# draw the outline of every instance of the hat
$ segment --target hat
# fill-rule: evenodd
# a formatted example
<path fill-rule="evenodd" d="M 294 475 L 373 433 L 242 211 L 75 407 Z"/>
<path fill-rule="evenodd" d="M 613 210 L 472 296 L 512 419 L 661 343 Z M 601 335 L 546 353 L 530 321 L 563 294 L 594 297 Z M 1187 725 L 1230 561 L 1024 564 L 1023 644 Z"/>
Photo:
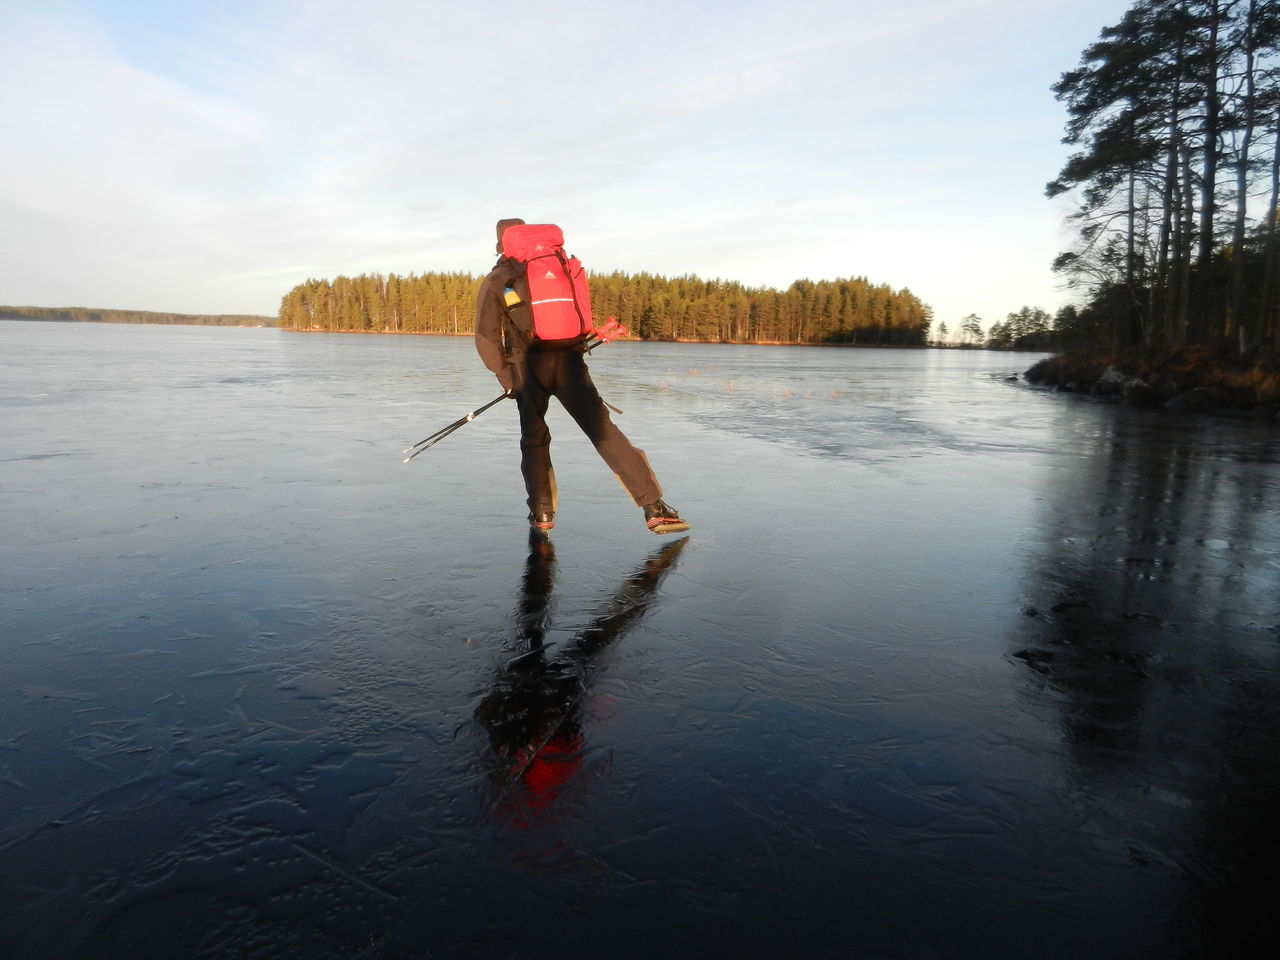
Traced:
<path fill-rule="evenodd" d="M 517 225 L 524 225 L 525 221 L 518 218 L 510 218 L 497 221 L 496 227 L 497 241 L 497 252 L 502 253 L 502 245 L 501 243 L 502 237 L 507 228 Z"/>

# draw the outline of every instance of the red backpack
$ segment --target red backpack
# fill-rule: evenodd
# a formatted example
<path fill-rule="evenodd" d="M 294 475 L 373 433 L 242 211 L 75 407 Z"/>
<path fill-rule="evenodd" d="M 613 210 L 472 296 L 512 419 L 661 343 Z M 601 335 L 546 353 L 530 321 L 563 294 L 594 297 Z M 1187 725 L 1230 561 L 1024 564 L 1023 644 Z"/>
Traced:
<path fill-rule="evenodd" d="M 502 254 L 525 266 L 532 320 L 530 332 L 534 339 L 545 340 L 571 339 L 590 332 L 593 324 L 587 276 L 579 260 L 564 253 L 562 231 L 558 226 L 550 224 L 525 224 L 508 227 L 502 235 Z M 509 287 L 504 296 L 509 308 L 521 303 L 519 295 Z"/>

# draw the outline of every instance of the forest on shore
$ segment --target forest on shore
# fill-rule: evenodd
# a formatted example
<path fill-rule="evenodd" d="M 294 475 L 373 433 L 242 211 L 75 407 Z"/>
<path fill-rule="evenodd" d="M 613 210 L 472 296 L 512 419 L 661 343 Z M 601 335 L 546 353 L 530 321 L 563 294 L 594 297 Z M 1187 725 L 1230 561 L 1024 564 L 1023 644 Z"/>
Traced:
<path fill-rule="evenodd" d="M 612 273 L 589 276 L 593 312 L 598 319 L 613 315 L 640 340 L 734 343 L 830 344 L 924 346 L 932 319 L 932 310 L 907 289 L 895 290 L 862 277 L 824 281 L 797 280 L 784 291 L 688 276 L 671 279 L 645 273 Z M 283 329 L 315 331 L 401 333 L 470 334 L 474 329 L 476 297 L 482 278 L 463 273 L 427 273 L 419 275 L 376 274 L 308 281 L 293 288 L 282 300 L 277 326 Z"/>
<path fill-rule="evenodd" d="M 275 318 L 256 315 L 225 315 L 185 314 L 147 311 L 77 307 L 59 308 L 48 308 L 24 306 L 0 306 L 0 319 L 13 319 L 64 322 L 228 326 L 254 327 L 275 325 Z"/>
<path fill-rule="evenodd" d="M 1053 331 L 1068 355 L 1041 372 L 1047 382 L 1087 389 L 1096 374 L 1112 368 L 1166 383 L 1167 393 L 1193 382 L 1201 387 L 1232 382 L 1237 402 L 1280 403 L 1280 222 L 1280 5 L 1273 0 L 1138 0 L 1084 52 L 1077 68 L 1065 72 L 1053 89 L 1068 113 L 1064 142 L 1076 148 L 1045 193 L 1074 199 L 1072 246 L 1057 258 L 1053 267 L 1086 297 Z"/>

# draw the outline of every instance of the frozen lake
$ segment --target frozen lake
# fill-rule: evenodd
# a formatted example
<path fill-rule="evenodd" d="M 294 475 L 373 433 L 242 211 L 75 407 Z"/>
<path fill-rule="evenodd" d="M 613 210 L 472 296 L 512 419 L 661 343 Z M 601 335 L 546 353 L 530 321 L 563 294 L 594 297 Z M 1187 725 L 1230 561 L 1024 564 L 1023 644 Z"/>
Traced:
<path fill-rule="evenodd" d="M 656 538 L 562 410 L 551 414 L 561 511 L 548 543 L 529 541 L 513 404 L 500 404 L 406 466 L 400 450 L 499 393 L 467 339 L 286 334 L 271 330 L 0 322 L 0 953 L 13 960 L 167 957 L 1101 957 L 1243 955 L 1254 934 L 1273 935 L 1280 765 L 1280 434 L 1273 425 L 1168 416 L 1035 391 L 1007 379 L 1036 358 L 985 352 L 609 344 L 590 360 L 594 379 L 692 527 L 688 538 Z"/>

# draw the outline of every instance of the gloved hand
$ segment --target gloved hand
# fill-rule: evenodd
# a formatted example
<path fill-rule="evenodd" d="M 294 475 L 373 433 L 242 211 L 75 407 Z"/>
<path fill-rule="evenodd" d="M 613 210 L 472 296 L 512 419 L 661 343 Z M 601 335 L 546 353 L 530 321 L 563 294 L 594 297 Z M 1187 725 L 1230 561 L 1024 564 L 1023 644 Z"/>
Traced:
<path fill-rule="evenodd" d="M 629 335 L 629 331 L 626 327 L 619 323 L 615 317 L 609 316 L 602 326 L 596 327 L 593 331 L 594 336 L 598 338 L 602 343 L 606 343 L 613 339 L 624 337 Z"/>

